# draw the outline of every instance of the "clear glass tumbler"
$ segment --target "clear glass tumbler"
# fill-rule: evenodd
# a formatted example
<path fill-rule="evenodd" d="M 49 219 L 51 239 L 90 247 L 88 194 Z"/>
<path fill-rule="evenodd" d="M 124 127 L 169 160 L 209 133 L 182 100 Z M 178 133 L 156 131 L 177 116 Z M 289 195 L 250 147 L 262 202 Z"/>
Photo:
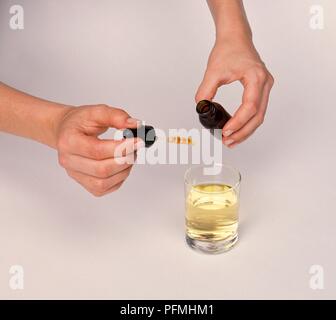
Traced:
<path fill-rule="evenodd" d="M 186 242 L 192 248 L 202 252 L 214 254 L 224 252 L 232 248 L 238 239 L 238 223 L 239 195 L 241 180 L 240 172 L 231 166 L 223 164 L 215 164 L 214 166 L 208 167 L 200 165 L 189 168 L 185 174 L 186 225 Z"/>

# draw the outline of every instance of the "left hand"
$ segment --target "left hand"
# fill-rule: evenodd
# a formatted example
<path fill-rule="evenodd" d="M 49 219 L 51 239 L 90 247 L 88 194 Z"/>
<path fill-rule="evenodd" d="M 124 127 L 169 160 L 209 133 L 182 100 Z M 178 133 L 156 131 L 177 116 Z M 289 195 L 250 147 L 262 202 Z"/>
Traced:
<path fill-rule="evenodd" d="M 231 119 L 227 122 L 223 129 L 223 143 L 231 148 L 248 138 L 263 123 L 271 89 L 274 83 L 274 79 L 265 66 L 250 39 L 242 39 L 233 38 L 222 41 L 217 41 L 210 55 L 206 71 L 202 82 L 197 92 L 195 99 L 197 103 L 203 99 L 212 100 L 216 94 L 218 88 L 223 85 L 229 84 L 235 81 L 240 81 L 244 88 L 242 103 Z"/>
<path fill-rule="evenodd" d="M 118 141 L 110 139 L 100 139 L 99 135 L 111 128 L 123 129 L 124 128 L 136 128 L 138 124 L 138 120 L 131 118 L 127 112 L 121 109 L 104 105 L 90 105 L 92 106 L 69 107 L 61 118 L 57 122 L 55 135 L 56 147 L 58 151 L 59 163 L 66 171 L 68 175 L 80 184 L 88 191 L 96 197 L 100 197 L 115 191 L 119 189 L 130 173 L 135 160 L 136 150 L 140 148 L 144 145 L 143 141 L 139 138 L 134 138 Z"/>

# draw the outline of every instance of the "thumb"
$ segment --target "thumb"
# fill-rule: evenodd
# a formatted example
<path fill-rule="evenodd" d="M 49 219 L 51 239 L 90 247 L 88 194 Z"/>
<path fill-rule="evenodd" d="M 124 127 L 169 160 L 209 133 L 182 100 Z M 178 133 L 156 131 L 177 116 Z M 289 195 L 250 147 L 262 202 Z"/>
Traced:
<path fill-rule="evenodd" d="M 105 105 L 101 105 L 93 107 L 92 112 L 93 120 L 99 125 L 108 127 L 112 127 L 118 129 L 131 128 L 135 128 L 139 125 L 140 121 L 136 119 L 130 117 L 130 115 L 125 111 L 119 108 L 112 107 Z"/>
<path fill-rule="evenodd" d="M 216 94 L 218 88 L 218 84 L 213 77 L 211 78 L 207 76 L 205 76 L 197 91 L 195 98 L 196 103 L 197 103 L 202 100 L 212 100 Z"/>

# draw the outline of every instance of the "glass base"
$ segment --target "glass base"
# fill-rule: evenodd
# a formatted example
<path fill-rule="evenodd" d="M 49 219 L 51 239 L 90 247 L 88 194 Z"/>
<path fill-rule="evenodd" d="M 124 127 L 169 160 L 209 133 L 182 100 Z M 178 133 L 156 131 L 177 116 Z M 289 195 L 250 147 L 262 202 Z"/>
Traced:
<path fill-rule="evenodd" d="M 217 254 L 225 252 L 231 249 L 236 243 L 238 239 L 238 234 L 237 234 L 232 237 L 229 238 L 231 239 L 227 239 L 219 241 L 207 241 L 197 240 L 190 238 L 187 234 L 186 237 L 186 241 L 189 246 L 193 249 L 200 252 L 210 254 Z"/>

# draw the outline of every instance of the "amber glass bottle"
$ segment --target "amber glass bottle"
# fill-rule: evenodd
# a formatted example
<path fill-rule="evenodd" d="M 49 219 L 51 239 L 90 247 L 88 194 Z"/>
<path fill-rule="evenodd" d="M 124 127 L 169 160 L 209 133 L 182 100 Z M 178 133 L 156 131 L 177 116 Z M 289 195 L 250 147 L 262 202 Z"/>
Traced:
<path fill-rule="evenodd" d="M 201 123 L 205 128 L 210 129 L 213 134 L 214 129 L 222 129 L 229 119 L 230 121 L 231 115 L 218 103 L 207 100 L 203 100 L 199 102 L 196 107 L 196 110 L 199 116 L 199 119 Z"/>

